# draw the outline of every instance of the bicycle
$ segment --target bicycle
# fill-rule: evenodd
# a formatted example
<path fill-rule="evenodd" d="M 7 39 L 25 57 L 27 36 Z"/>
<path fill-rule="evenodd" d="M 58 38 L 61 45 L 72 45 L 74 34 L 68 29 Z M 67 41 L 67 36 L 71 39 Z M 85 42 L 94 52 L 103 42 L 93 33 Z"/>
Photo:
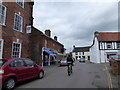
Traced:
<path fill-rule="evenodd" d="M 68 75 L 69 77 L 72 73 L 72 62 L 68 62 Z"/>

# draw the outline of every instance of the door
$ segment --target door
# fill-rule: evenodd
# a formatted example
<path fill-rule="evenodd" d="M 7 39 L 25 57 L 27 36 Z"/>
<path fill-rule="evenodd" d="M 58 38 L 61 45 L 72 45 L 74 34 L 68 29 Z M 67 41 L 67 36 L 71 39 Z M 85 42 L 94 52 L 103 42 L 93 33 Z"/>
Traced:
<path fill-rule="evenodd" d="M 3 40 L 0 39 L 0 59 L 2 59 L 2 55 L 3 49 Z"/>
<path fill-rule="evenodd" d="M 10 68 L 11 69 L 10 72 L 15 74 L 17 77 L 18 81 L 19 81 L 27 79 L 27 76 L 28 72 L 26 72 L 26 69 L 25 64 L 22 59 L 18 59 L 14 60 L 12 63 L 11 61 Z"/>
<path fill-rule="evenodd" d="M 27 74 L 28 72 L 28 78 L 36 77 L 38 75 L 39 69 L 36 64 L 36 67 L 35 64 L 32 60 L 27 59 L 23 59 L 25 63 L 26 69 Z"/>

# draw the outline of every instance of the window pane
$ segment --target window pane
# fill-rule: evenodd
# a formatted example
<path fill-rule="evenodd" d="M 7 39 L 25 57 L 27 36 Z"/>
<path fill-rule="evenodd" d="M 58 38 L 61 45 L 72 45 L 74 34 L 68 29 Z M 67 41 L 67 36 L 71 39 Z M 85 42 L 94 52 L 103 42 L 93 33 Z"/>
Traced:
<path fill-rule="evenodd" d="M 13 43 L 12 53 L 12 57 L 14 57 L 19 58 L 20 56 L 20 44 L 18 43 Z"/>
<path fill-rule="evenodd" d="M 22 30 L 22 17 L 20 15 L 16 14 L 15 15 L 14 28 L 16 30 L 21 32 Z"/>

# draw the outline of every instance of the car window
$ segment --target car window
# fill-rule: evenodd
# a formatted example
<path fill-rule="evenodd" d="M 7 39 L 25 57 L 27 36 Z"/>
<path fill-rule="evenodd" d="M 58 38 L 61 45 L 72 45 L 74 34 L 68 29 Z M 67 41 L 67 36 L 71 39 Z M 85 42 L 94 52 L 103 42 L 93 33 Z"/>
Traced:
<path fill-rule="evenodd" d="M 25 59 L 24 58 L 25 66 L 30 67 L 34 67 L 35 63 L 34 62 L 30 60 Z"/>
<path fill-rule="evenodd" d="M 15 61 L 11 62 L 10 67 L 25 67 L 25 64 L 22 59 L 16 59 L 18 60 L 13 60 Z"/>
<path fill-rule="evenodd" d="M 0 60 L 0 69 L 7 61 L 8 60 L 1 59 Z"/>

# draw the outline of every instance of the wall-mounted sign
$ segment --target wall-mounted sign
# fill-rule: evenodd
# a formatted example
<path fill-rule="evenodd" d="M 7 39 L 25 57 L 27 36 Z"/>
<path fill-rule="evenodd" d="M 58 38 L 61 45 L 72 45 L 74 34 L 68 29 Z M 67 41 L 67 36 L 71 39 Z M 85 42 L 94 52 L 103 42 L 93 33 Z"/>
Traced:
<path fill-rule="evenodd" d="M 31 33 L 31 25 L 27 25 L 29 26 L 26 26 L 26 33 Z"/>

